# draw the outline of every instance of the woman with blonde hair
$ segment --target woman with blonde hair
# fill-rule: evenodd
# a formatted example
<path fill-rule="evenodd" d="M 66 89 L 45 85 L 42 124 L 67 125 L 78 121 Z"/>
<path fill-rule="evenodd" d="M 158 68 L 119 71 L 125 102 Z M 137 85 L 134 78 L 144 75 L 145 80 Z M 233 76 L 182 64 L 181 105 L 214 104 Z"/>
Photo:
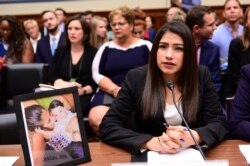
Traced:
<path fill-rule="evenodd" d="M 93 61 L 92 68 L 92 77 L 99 87 L 96 92 L 92 100 L 91 105 L 91 109 L 89 115 L 89 121 L 91 126 L 98 135 L 99 129 L 99 125 L 101 122 L 103 117 L 106 113 L 111 105 L 112 101 L 117 95 L 120 90 L 122 82 L 124 81 L 126 75 L 129 70 L 137 67 L 142 66 L 148 63 L 148 59 L 152 44 L 148 41 L 134 37 L 132 31 L 133 31 L 135 15 L 133 10 L 125 6 L 111 11 L 109 15 L 110 25 L 114 34 L 114 39 L 102 45 L 99 49 Z"/>
<path fill-rule="evenodd" d="M 107 34 L 107 22 L 108 22 L 106 18 L 104 17 L 98 16 L 94 16 L 91 21 L 90 24 L 91 31 L 90 36 L 90 44 L 95 47 L 98 48 L 103 44 L 108 41 Z"/>
<path fill-rule="evenodd" d="M 29 20 L 25 20 L 23 23 L 23 26 L 25 31 L 28 35 L 34 51 L 35 54 L 36 52 L 37 44 L 39 40 L 40 40 L 42 35 L 41 34 L 39 30 L 39 26 L 37 21 L 33 19 L 27 19 Z"/>

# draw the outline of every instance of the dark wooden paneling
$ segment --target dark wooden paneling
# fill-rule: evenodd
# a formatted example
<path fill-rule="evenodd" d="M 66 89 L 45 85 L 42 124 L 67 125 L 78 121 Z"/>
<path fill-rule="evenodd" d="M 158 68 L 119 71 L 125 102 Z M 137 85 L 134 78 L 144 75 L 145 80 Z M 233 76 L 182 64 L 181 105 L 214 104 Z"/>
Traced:
<path fill-rule="evenodd" d="M 165 8 L 161 8 L 163 9 L 151 9 L 143 10 L 146 14 L 151 16 L 155 18 L 156 22 L 155 24 L 155 28 L 158 29 L 165 23 L 165 16 L 167 9 Z M 21 23 L 25 20 L 30 18 L 38 20 L 38 21 L 41 25 L 40 15 L 39 14 L 35 14 L 33 15 L 19 15 L 17 16 Z M 221 21 L 222 22 L 224 21 L 223 16 L 223 6 L 214 6 L 212 7 L 211 7 L 217 14 L 219 18 Z M 110 11 L 99 11 L 94 13 L 97 15 L 103 16 L 107 17 L 109 12 Z M 77 13 L 69 13 L 68 15 L 69 17 Z M 245 5 L 244 4 L 243 9 L 246 8 L 247 5 Z"/>

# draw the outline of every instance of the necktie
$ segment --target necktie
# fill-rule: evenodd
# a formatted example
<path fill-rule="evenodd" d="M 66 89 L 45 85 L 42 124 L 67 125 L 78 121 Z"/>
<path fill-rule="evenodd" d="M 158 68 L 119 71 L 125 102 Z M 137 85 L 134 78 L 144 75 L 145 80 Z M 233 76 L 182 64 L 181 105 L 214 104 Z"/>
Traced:
<path fill-rule="evenodd" d="M 200 58 L 200 52 L 201 44 L 196 44 L 196 54 L 197 60 L 197 64 L 199 64 Z"/>
<path fill-rule="evenodd" d="M 52 56 L 54 55 L 57 45 L 56 47 L 56 37 L 53 37 L 52 40 L 51 48 Z"/>

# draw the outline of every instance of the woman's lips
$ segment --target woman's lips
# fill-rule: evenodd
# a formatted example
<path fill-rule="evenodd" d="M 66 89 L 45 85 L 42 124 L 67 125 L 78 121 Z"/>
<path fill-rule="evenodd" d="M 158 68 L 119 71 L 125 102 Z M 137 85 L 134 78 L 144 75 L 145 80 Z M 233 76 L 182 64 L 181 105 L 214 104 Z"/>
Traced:
<path fill-rule="evenodd" d="M 166 68 L 172 68 L 176 65 L 174 63 L 168 62 L 163 62 L 163 66 Z"/>

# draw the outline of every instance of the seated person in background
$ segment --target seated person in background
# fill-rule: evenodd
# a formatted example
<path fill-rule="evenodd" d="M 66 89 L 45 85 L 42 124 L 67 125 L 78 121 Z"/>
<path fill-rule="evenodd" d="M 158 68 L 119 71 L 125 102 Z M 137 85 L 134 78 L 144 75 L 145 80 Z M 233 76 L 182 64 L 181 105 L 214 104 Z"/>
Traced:
<path fill-rule="evenodd" d="M 83 12 L 82 15 L 82 16 L 87 23 L 90 24 L 90 23 L 92 19 L 95 14 L 92 10 L 87 10 Z"/>
<path fill-rule="evenodd" d="M 59 25 L 59 21 L 54 11 L 50 10 L 47 10 L 42 13 L 42 20 L 44 24 L 44 27 L 46 27 L 48 33 L 46 36 L 42 37 L 39 41 L 37 45 L 36 57 L 35 61 L 38 63 L 45 63 L 50 64 L 51 62 L 52 57 L 55 55 L 55 50 L 59 47 L 63 46 L 65 43 L 65 38 L 64 33 L 60 30 Z"/>
<path fill-rule="evenodd" d="M 147 16 L 145 19 L 146 23 L 146 28 L 144 36 L 147 40 L 148 38 L 152 43 L 155 37 L 157 32 L 155 28 L 154 27 L 155 23 L 155 19 L 151 16 Z"/>
<path fill-rule="evenodd" d="M 34 52 L 31 43 L 27 37 L 26 37 L 25 33 L 22 29 L 22 28 L 17 19 L 13 16 L 10 16 L 6 15 L 0 18 L 0 31 L 2 39 L 1 45 L 0 47 L 1 51 L 0 52 L 4 55 L 0 55 L 0 56 L 4 58 L 4 62 L 2 62 L 6 64 L 21 63 L 30 63 L 34 62 Z"/>
<path fill-rule="evenodd" d="M 134 9 L 135 15 L 134 25 L 133 30 L 133 36 L 136 37 L 147 40 L 149 40 L 149 38 L 147 38 L 144 36 L 146 29 L 146 24 L 145 20 L 146 16 L 145 12 L 143 12 L 143 11 L 139 6 Z"/>
<path fill-rule="evenodd" d="M 59 21 L 59 27 L 62 32 L 66 31 L 65 30 L 65 23 L 67 19 L 67 13 L 64 9 L 60 8 L 56 8 L 55 11 L 55 13 Z"/>
<path fill-rule="evenodd" d="M 108 41 L 107 32 L 107 19 L 104 17 L 99 16 L 95 16 L 91 19 L 90 26 L 91 31 L 90 34 L 90 44 L 94 47 L 98 48 Z"/>
<path fill-rule="evenodd" d="M 106 43 L 100 47 L 95 57 L 92 65 L 92 69 L 93 77 L 95 81 L 99 86 L 92 100 L 91 105 L 91 109 L 89 115 L 89 121 L 91 126 L 97 135 L 99 131 L 99 125 L 101 122 L 103 117 L 108 110 L 110 105 L 112 101 L 117 95 L 121 87 L 122 82 L 124 81 L 125 76 L 130 69 L 142 66 L 148 63 L 148 59 L 149 53 L 151 49 L 152 44 L 148 41 L 144 40 L 134 37 L 132 33 L 134 21 L 134 14 L 133 10 L 129 8 L 124 6 L 116 9 L 110 12 L 109 16 L 110 24 L 114 33 L 114 40 Z"/>
<path fill-rule="evenodd" d="M 167 82 L 172 80 L 175 86 L 174 90 L 176 101 L 181 113 L 187 121 L 195 138 L 200 145 L 209 148 L 219 143 L 225 139 L 228 133 L 226 120 L 221 110 L 219 97 L 213 88 L 209 71 L 206 67 L 198 67 L 196 59 L 195 44 L 191 33 L 187 26 L 181 21 L 167 23 L 161 27 L 154 41 L 148 65 L 132 70 L 128 73 L 119 93 L 104 117 L 100 127 L 100 137 L 103 142 L 123 149 L 135 155 L 139 156 L 142 149 L 146 149 L 163 153 L 178 153 L 181 149 L 196 145 L 183 123 L 181 116 L 174 105 L 172 92 L 167 86 Z M 132 127 L 128 129 L 125 125 L 129 119 L 132 121 Z"/>
<path fill-rule="evenodd" d="M 225 84 L 224 98 L 234 96 L 237 88 L 240 77 L 240 71 L 241 67 L 245 65 L 250 63 L 250 14 L 250 7 L 248 7 L 245 12 L 245 14 L 243 20 L 244 27 L 242 36 L 234 39 L 231 42 L 229 46 L 229 53 L 228 66 L 228 70 L 227 72 L 228 78 Z"/>
<path fill-rule="evenodd" d="M 200 6 L 201 4 L 201 0 L 171 0 L 171 5 L 174 6 L 175 6 L 182 9 L 186 12 L 191 8 L 194 6 Z"/>
<path fill-rule="evenodd" d="M 239 0 L 225 0 L 224 5 L 223 16 L 225 20 L 225 22 L 220 24 L 214 32 L 211 41 L 220 47 L 220 65 L 222 72 L 226 71 L 228 67 L 228 57 L 229 45 L 232 39 L 233 39 L 242 35 L 243 31 L 243 27 L 240 23 L 240 19 L 242 15 L 242 10 L 241 5 Z M 222 84 L 224 83 L 223 81 L 227 81 L 227 78 L 223 78 L 227 76 L 222 75 Z"/>
<path fill-rule="evenodd" d="M 203 6 L 196 6 L 192 8 L 187 12 L 186 23 L 193 35 L 195 41 L 196 47 L 197 60 L 197 64 L 207 66 L 211 74 L 214 85 L 215 90 L 219 94 L 221 88 L 220 69 L 220 58 L 219 47 L 215 44 L 208 40 L 212 38 L 214 30 L 216 30 L 217 26 L 216 25 L 214 14 L 211 8 Z"/>
<path fill-rule="evenodd" d="M 89 111 L 89 106 L 91 98 L 96 89 L 97 85 L 92 78 L 92 74 L 91 67 L 93 59 L 97 51 L 98 50 L 89 44 L 89 38 L 90 30 L 89 26 L 83 18 L 78 16 L 73 16 L 67 21 L 65 29 L 66 41 L 66 45 L 57 49 L 55 55 L 52 59 L 49 72 L 49 82 L 53 85 L 59 88 L 63 88 L 76 86 L 78 89 L 78 93 L 80 97 L 81 108 L 82 110 L 83 116 L 87 116 Z"/>
<path fill-rule="evenodd" d="M 231 135 L 233 138 L 244 139 L 242 140 L 250 141 L 250 132 L 249 127 L 250 129 L 250 66 L 249 64 L 244 66 L 241 69 L 241 77 L 239 81 L 239 83 L 234 99 L 232 103 L 232 106 L 229 118 L 230 127 Z"/>
<path fill-rule="evenodd" d="M 133 32 L 133 36 L 138 38 L 147 40 L 149 40 L 144 37 L 144 36 L 146 28 L 146 24 L 144 20 L 138 19 L 136 19 L 134 23 Z"/>
<path fill-rule="evenodd" d="M 23 23 L 24 29 L 25 31 L 28 35 L 32 45 L 34 53 L 36 53 L 37 44 L 38 42 L 41 38 L 41 34 L 39 30 L 39 26 L 37 21 L 33 19 L 27 19 L 29 20 L 25 20 Z"/>
<path fill-rule="evenodd" d="M 185 22 L 186 17 L 186 13 L 183 11 L 182 10 L 182 9 L 175 7 L 171 7 L 167 10 L 166 17 L 166 22 L 170 22 L 174 20 L 177 21 L 179 20 Z"/>

